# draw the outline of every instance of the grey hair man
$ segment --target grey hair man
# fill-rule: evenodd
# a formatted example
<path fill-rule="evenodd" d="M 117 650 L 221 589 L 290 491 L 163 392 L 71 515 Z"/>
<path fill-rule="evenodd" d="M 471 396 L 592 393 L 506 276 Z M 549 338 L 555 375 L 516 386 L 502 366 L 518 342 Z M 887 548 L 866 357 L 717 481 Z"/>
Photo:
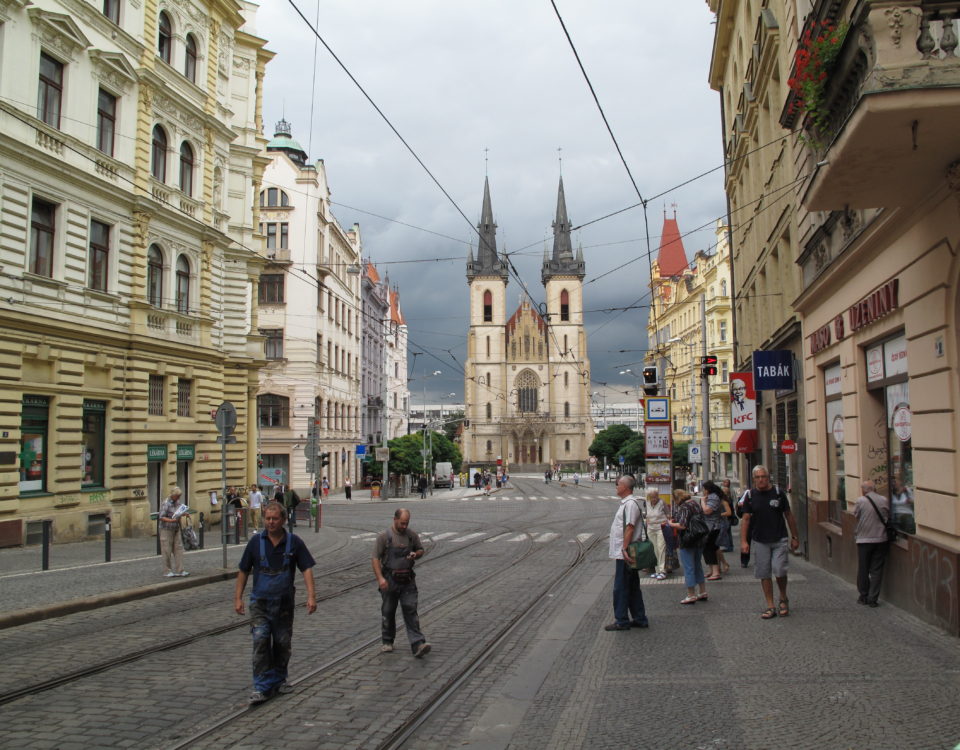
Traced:
<path fill-rule="evenodd" d="M 639 585 L 639 572 L 631 567 L 634 562 L 629 553 L 628 546 L 631 542 L 639 540 L 642 535 L 641 512 L 638 500 L 633 493 L 636 481 L 632 475 L 626 474 L 617 479 L 616 489 L 619 504 L 610 528 L 609 539 L 609 557 L 615 560 L 615 573 L 613 585 L 613 601 L 615 621 L 604 628 L 608 631 L 628 631 L 631 627 L 648 628 L 648 623 L 643 598 Z"/>
<path fill-rule="evenodd" d="M 796 521 L 790 509 L 787 496 L 780 488 L 771 485 L 769 470 L 764 465 L 757 465 L 752 470 L 753 486 L 746 494 L 742 504 L 741 553 L 752 553 L 755 560 L 755 577 L 760 580 L 767 607 L 761 615 L 761 619 L 771 619 L 778 616 L 787 617 L 790 613 L 787 591 L 788 545 L 794 552 L 800 547 Z M 774 608 L 773 585 L 772 577 L 776 578 L 780 596 L 778 606 Z"/>
<path fill-rule="evenodd" d="M 853 513 L 857 520 L 855 534 L 858 556 L 858 567 L 857 584 L 859 596 L 858 603 L 872 607 L 879 606 L 878 601 L 889 545 L 886 529 L 886 523 L 890 517 L 890 500 L 877 492 L 873 480 L 865 480 L 860 485 L 862 494 L 857 499 L 853 508 Z"/>

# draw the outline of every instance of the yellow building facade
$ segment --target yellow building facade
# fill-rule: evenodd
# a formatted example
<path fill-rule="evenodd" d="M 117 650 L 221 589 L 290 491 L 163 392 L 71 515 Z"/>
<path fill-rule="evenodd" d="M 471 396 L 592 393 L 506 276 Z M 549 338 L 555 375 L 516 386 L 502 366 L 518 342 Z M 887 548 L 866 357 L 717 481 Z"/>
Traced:
<path fill-rule="evenodd" d="M 225 400 L 234 404 L 238 415 L 236 442 L 227 445 L 227 482 L 240 485 L 253 480 L 256 467 L 255 433 L 250 424 L 264 345 L 256 333 L 256 286 L 262 262 L 253 198 L 264 166 L 261 116 L 263 72 L 271 56 L 261 39 L 244 32 L 255 6 L 233 2 L 105 3 L 101 7 L 68 0 L 0 3 L 4 43 L 0 50 L 0 164 L 3 231 L 0 235 L 0 365 L 4 380 L 0 404 L 0 545 L 35 542 L 43 521 L 52 521 L 55 542 L 99 535 L 108 516 L 115 534 L 152 533 L 150 514 L 176 484 L 192 508 L 217 517 L 212 491 L 222 499 L 220 449 L 212 413 Z"/>

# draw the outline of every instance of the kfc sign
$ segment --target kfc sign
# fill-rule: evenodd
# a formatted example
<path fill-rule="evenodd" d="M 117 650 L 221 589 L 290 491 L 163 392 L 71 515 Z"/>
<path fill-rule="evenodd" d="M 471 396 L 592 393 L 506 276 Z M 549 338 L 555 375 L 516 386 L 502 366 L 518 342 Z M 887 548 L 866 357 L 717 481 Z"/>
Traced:
<path fill-rule="evenodd" d="M 731 427 L 735 430 L 757 430 L 756 395 L 753 384 L 753 372 L 731 373 L 730 378 L 731 412 Z"/>

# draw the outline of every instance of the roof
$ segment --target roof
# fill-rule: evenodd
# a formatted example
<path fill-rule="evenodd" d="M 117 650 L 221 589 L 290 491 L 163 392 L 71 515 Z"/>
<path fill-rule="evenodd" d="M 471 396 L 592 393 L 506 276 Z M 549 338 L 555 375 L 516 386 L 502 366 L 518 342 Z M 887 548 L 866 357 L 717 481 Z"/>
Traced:
<path fill-rule="evenodd" d="M 399 291 L 393 289 L 390 293 L 390 320 L 400 325 L 406 325 L 405 320 L 400 309 L 399 295 Z"/>
<path fill-rule="evenodd" d="M 675 214 L 672 219 L 665 216 L 661 236 L 661 241 L 657 259 L 661 277 L 667 277 L 681 276 L 688 267 L 688 262 Z"/>
<path fill-rule="evenodd" d="M 545 333 L 546 329 L 545 322 L 537 310 L 531 306 L 528 300 L 524 299 L 514 313 L 507 322 L 505 326 L 508 338 L 515 330 L 520 319 L 525 312 L 529 312 L 534 319 L 541 333 Z"/>
<path fill-rule="evenodd" d="M 368 261 L 366 265 L 366 274 L 369 279 L 375 284 L 380 283 L 381 279 L 373 263 Z"/>

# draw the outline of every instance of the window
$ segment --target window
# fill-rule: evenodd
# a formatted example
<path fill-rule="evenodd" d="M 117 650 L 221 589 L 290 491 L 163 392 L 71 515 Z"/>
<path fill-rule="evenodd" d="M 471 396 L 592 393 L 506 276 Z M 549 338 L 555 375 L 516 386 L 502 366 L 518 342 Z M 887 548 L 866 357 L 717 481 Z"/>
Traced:
<path fill-rule="evenodd" d="M 570 452 L 570 441 L 571 440 L 567 439 L 564 444 L 565 452 L 568 453 Z"/>
<path fill-rule="evenodd" d="M 184 72 L 185 77 L 191 82 L 196 83 L 197 63 L 198 54 L 197 53 L 197 46 L 195 38 L 192 34 L 188 34 L 186 38 Z"/>
<path fill-rule="evenodd" d="M 148 414 L 155 416 L 163 416 L 164 412 L 164 399 L 165 377 L 161 375 L 150 375 L 148 386 Z"/>
<path fill-rule="evenodd" d="M 564 386 L 567 387 L 569 386 L 569 372 L 564 371 Z"/>
<path fill-rule="evenodd" d="M 106 401 L 90 400 L 85 399 L 83 403 L 82 425 L 81 488 L 104 487 L 104 473 Z"/>
<path fill-rule="evenodd" d="M 845 427 L 842 403 L 842 375 L 840 363 L 824 369 L 825 422 L 826 434 L 828 490 L 828 519 L 836 524 L 841 524 L 841 513 L 846 507 L 845 489 L 844 434 Z"/>
<path fill-rule="evenodd" d="M 180 151 L 180 188 L 183 193 L 188 196 L 192 196 L 192 190 L 194 166 L 194 153 L 192 148 L 188 142 L 184 141 L 181 146 Z"/>
<path fill-rule="evenodd" d="M 192 416 L 191 411 L 192 380 L 188 379 L 178 378 L 177 385 L 177 416 L 184 417 L 188 417 Z"/>
<path fill-rule="evenodd" d="M 103 4 L 102 9 L 103 15 L 116 24 L 119 24 L 120 6 L 120 0 L 103 0 Z"/>
<path fill-rule="evenodd" d="M 177 259 L 176 268 L 176 308 L 178 312 L 185 313 L 189 313 L 190 309 L 190 266 L 186 256 L 181 254 Z"/>
<path fill-rule="evenodd" d="M 569 295 L 567 290 L 562 290 L 560 298 L 560 321 L 569 321 Z"/>
<path fill-rule="evenodd" d="M 538 391 L 540 383 L 536 375 L 530 370 L 525 370 L 518 375 L 515 382 L 517 387 L 517 405 L 518 411 L 526 413 L 536 413 L 538 409 Z"/>
<path fill-rule="evenodd" d="M 563 349 L 562 356 L 566 356 L 569 352 L 568 345 L 568 335 L 564 333 L 563 342 Z"/>
<path fill-rule="evenodd" d="M 257 401 L 258 407 L 258 421 L 260 427 L 272 427 L 276 428 L 288 426 L 289 399 L 282 396 L 271 394 L 265 394 L 258 397 Z M 265 467 L 266 465 L 266 455 L 265 458 Z"/>
<path fill-rule="evenodd" d="M 89 288 L 100 291 L 107 291 L 110 234 L 111 226 L 96 220 L 92 220 L 90 227 L 88 283 Z"/>
<path fill-rule="evenodd" d="M 729 363 L 725 360 L 721 362 L 721 383 L 727 383 L 729 378 Z"/>
<path fill-rule="evenodd" d="M 492 441 L 487 439 L 486 444 L 486 453 L 490 454 L 491 452 L 492 454 Z"/>
<path fill-rule="evenodd" d="M 170 64 L 172 59 L 172 45 L 173 37 L 171 24 L 169 18 L 166 13 L 161 11 L 159 15 L 158 48 L 158 56 L 165 62 Z"/>
<path fill-rule="evenodd" d="M 56 205 L 35 197 L 32 202 L 31 219 L 30 272 L 43 276 L 52 277 L 56 209 Z"/>
<path fill-rule="evenodd" d="M 564 417 L 569 419 L 570 415 L 570 406 L 569 402 L 565 402 L 564 405 Z"/>
<path fill-rule="evenodd" d="M 114 146 L 116 123 L 116 114 L 117 98 L 102 89 L 99 89 L 98 98 L 97 125 L 97 149 L 106 154 L 112 156 L 114 151 Z"/>
<path fill-rule="evenodd" d="M 282 359 L 284 355 L 283 350 L 283 329 L 261 329 L 260 334 L 266 337 L 265 346 L 265 355 L 268 360 L 273 360 Z"/>
<path fill-rule="evenodd" d="M 161 251 L 157 245 L 151 245 L 148 251 L 148 262 L 147 285 L 148 302 L 153 306 L 159 308 L 163 307 L 163 256 Z"/>
<path fill-rule="evenodd" d="M 166 178 L 166 163 L 167 137 L 164 130 L 161 126 L 157 125 L 153 128 L 151 150 L 151 173 L 155 179 L 164 182 Z"/>
<path fill-rule="evenodd" d="M 63 88 L 63 64 L 42 52 L 40 58 L 39 86 L 38 95 L 38 118 L 52 127 L 59 129 Z"/>
<path fill-rule="evenodd" d="M 492 293 L 488 290 L 484 292 L 483 299 L 483 322 L 492 322 Z"/>
<path fill-rule="evenodd" d="M 323 335 L 317 335 L 316 340 L 316 363 L 322 365 L 324 357 L 323 356 Z"/>
<path fill-rule="evenodd" d="M 492 420 L 492 404 L 489 402 L 487 402 L 485 412 L 486 410 L 486 419 L 490 420 L 491 418 Z"/>
<path fill-rule="evenodd" d="M 269 188 L 260 192 L 260 207 L 286 207 L 290 205 L 288 196 L 284 191 L 277 188 Z"/>
<path fill-rule="evenodd" d="M 259 293 L 259 304 L 284 304 L 285 278 L 285 274 L 264 274 L 260 276 Z"/>
<path fill-rule="evenodd" d="M 490 338 L 488 335 L 486 338 L 486 355 L 489 359 L 491 352 Z"/>
<path fill-rule="evenodd" d="M 47 464 L 47 440 L 49 413 L 49 401 L 46 397 L 29 395 L 25 395 L 22 402 L 21 423 L 19 483 L 20 493 L 43 492 L 46 488 Z"/>
<path fill-rule="evenodd" d="M 284 249 L 288 249 L 288 224 L 284 222 L 282 223 L 269 223 L 265 224 L 268 250 Z M 278 233 L 279 235 L 279 245 L 278 242 Z"/>
<path fill-rule="evenodd" d="M 727 321 L 721 320 L 719 323 L 719 342 L 727 342 Z"/>

